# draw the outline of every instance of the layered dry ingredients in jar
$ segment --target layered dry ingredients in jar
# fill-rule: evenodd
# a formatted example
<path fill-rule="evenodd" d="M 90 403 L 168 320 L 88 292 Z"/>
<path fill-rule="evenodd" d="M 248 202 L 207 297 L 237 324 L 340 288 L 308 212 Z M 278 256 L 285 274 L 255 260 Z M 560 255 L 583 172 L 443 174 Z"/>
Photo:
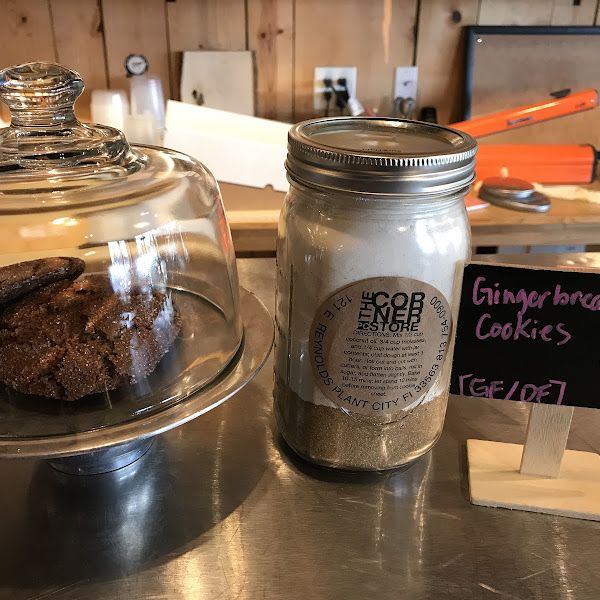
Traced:
<path fill-rule="evenodd" d="M 390 119 L 338 119 L 302 123 L 291 129 L 287 166 L 291 187 L 280 218 L 277 254 L 278 271 L 276 317 L 275 413 L 282 436 L 299 455 L 320 465 L 355 470 L 377 470 L 409 465 L 433 446 L 442 431 L 447 400 L 452 336 L 452 292 L 457 268 L 469 257 L 470 243 L 464 197 L 472 180 L 476 144 L 470 136 L 438 126 Z"/>

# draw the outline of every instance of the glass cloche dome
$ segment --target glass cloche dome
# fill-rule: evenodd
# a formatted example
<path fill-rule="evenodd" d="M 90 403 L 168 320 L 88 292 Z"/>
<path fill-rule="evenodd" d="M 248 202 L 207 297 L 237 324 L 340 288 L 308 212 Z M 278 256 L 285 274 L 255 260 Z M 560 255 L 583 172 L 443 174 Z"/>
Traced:
<path fill-rule="evenodd" d="M 210 384 L 228 365 L 242 343 L 238 280 L 230 233 L 216 180 L 202 164 L 181 153 L 156 147 L 130 146 L 121 132 L 106 126 L 82 124 L 76 120 L 72 106 L 84 87 L 79 74 L 52 63 L 30 63 L 0 71 L 0 98 L 11 110 L 11 125 L 0 133 L 0 414 L 10 415 L 11 435 L 37 435 L 40 418 L 44 418 L 44 435 L 64 435 L 109 426 L 163 409 Z"/>

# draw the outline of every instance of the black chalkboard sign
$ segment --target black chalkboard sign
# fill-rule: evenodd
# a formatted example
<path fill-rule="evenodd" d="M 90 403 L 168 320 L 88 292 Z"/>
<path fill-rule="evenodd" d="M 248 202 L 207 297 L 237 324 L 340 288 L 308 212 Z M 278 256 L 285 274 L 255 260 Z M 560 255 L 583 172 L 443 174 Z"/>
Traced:
<path fill-rule="evenodd" d="M 600 408 L 600 273 L 470 263 L 465 266 L 458 321 L 450 391 L 455 394 L 538 403 Z"/>

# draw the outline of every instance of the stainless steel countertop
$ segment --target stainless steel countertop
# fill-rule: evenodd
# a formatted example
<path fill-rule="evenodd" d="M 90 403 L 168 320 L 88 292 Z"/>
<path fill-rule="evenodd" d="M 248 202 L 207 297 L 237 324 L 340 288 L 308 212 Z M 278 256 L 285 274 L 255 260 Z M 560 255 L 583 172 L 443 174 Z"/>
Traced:
<path fill-rule="evenodd" d="M 518 403 L 451 397 L 444 433 L 431 454 L 404 473 L 354 475 L 318 469 L 290 455 L 275 433 L 271 409 L 272 362 L 271 358 L 263 370 L 243 391 L 210 413 L 159 437 L 151 450 L 135 464 L 112 474 L 83 477 L 61 475 L 42 462 L 0 461 L 0 599 L 132 599 L 347 600 L 376 598 L 380 600 L 529 600 L 534 599 L 597 600 L 600 596 L 600 523 L 539 514 L 471 506 L 468 499 L 465 440 L 472 437 L 521 443 L 524 439 L 528 407 Z M 270 259 L 239 260 L 241 283 L 256 293 L 274 311 L 274 261 Z M 600 450 L 600 411 L 576 408 L 568 447 L 583 450 Z M 579 254 L 574 263 L 600 266 L 600 260 Z M 536 262 L 555 260 L 545 256 Z"/>

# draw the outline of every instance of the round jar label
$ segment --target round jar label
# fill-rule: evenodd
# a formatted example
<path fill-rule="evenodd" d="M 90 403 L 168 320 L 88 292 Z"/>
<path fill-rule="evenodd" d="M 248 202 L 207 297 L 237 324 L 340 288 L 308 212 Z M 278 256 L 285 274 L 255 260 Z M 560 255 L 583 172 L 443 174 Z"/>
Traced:
<path fill-rule="evenodd" d="M 325 397 L 347 411 L 370 416 L 389 415 L 403 410 L 417 402 L 431 387 L 438 378 L 446 351 L 450 343 L 451 317 L 447 300 L 435 287 L 415 279 L 396 277 L 375 277 L 355 282 L 331 295 L 318 309 L 310 329 L 309 349 L 314 378 Z"/>

